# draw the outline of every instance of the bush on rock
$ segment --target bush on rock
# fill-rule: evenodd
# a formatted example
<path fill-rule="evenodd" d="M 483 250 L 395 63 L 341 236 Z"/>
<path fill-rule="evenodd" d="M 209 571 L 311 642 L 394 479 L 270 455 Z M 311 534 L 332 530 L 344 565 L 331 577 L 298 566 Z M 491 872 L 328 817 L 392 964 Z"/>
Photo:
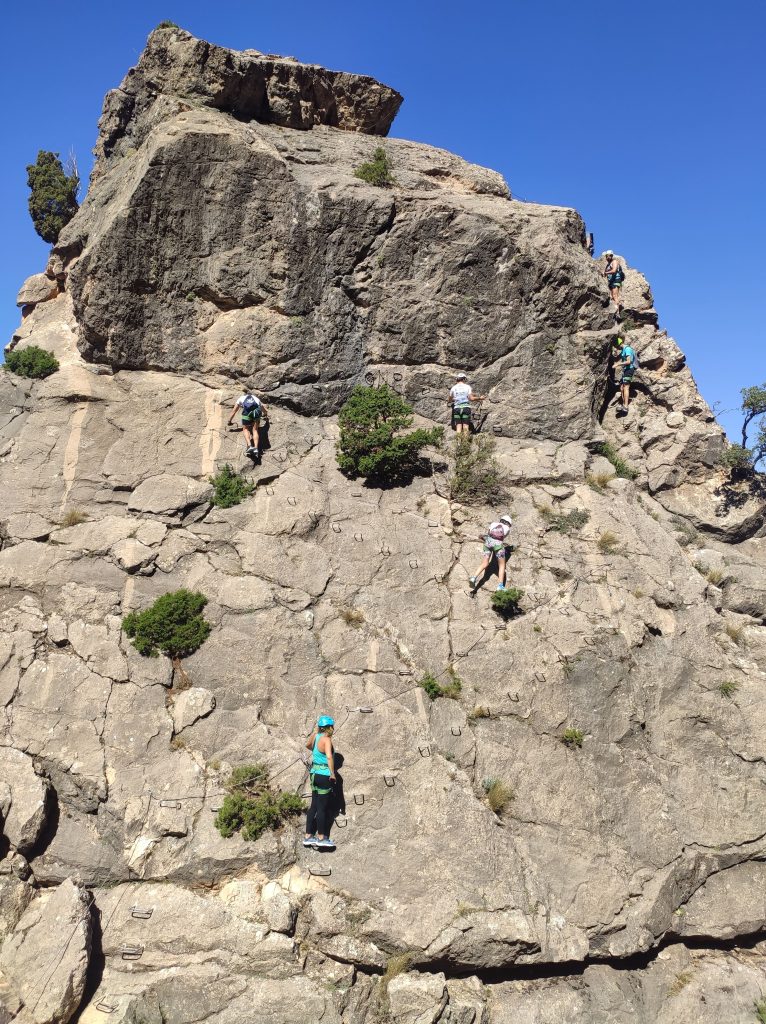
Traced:
<path fill-rule="evenodd" d="M 439 446 L 443 437 L 443 428 L 417 429 L 408 433 L 400 433 L 413 424 L 412 410 L 402 397 L 386 385 L 366 387 L 356 386 L 339 413 L 340 436 L 336 449 L 337 462 L 341 470 L 350 477 L 362 476 L 383 484 L 408 482 L 421 467 L 421 450 L 428 446 Z"/>
<path fill-rule="evenodd" d="M 493 610 L 506 620 L 520 614 L 519 602 L 525 592 L 521 589 L 513 587 L 509 587 L 502 591 L 498 590 L 493 593 L 491 599 Z"/>
<path fill-rule="evenodd" d="M 229 838 L 239 831 L 245 840 L 255 841 L 265 832 L 279 827 L 289 817 L 303 811 L 302 799 L 295 793 L 275 793 L 269 786 L 268 771 L 265 765 L 258 763 L 241 765 L 233 771 L 226 785 L 228 792 L 215 819 L 215 825 L 223 838 Z"/>
<path fill-rule="evenodd" d="M 450 481 L 450 492 L 453 499 L 466 504 L 496 505 L 503 503 L 507 496 L 507 488 L 501 476 L 501 468 L 494 456 L 496 444 L 493 438 L 480 434 L 473 437 L 467 434 L 457 434 L 453 449 L 454 469 Z"/>
<path fill-rule="evenodd" d="M 148 608 L 140 612 L 130 612 L 123 620 L 122 627 L 138 651 L 144 656 L 155 657 L 160 652 L 173 659 L 188 656 L 198 649 L 207 638 L 212 626 L 202 617 L 202 612 L 207 603 L 207 598 L 200 593 L 181 589 L 162 595 Z"/>
<path fill-rule="evenodd" d="M 364 162 L 355 170 L 354 176 L 376 187 L 390 187 L 396 183 L 392 175 L 392 165 L 383 147 L 375 148 L 372 161 Z"/>
<path fill-rule="evenodd" d="M 212 500 L 213 505 L 222 508 L 230 508 L 240 503 L 252 494 L 255 489 L 255 484 L 249 481 L 241 474 L 235 471 L 231 465 L 226 463 L 217 475 L 209 477 L 209 482 L 214 486 L 214 494 Z"/>
<path fill-rule="evenodd" d="M 12 350 L 7 356 L 5 362 L 6 369 L 20 376 L 32 379 L 42 379 L 50 375 L 59 369 L 59 362 L 53 354 L 35 345 L 31 345 L 25 348 Z"/>
<path fill-rule="evenodd" d="M 79 208 L 77 197 L 80 182 L 76 167 L 72 166 L 69 175 L 64 169 L 57 153 L 39 150 L 36 163 L 27 166 L 28 185 L 30 189 L 29 210 L 36 231 L 41 238 L 48 243 L 55 244 L 61 231 L 77 212 Z"/>

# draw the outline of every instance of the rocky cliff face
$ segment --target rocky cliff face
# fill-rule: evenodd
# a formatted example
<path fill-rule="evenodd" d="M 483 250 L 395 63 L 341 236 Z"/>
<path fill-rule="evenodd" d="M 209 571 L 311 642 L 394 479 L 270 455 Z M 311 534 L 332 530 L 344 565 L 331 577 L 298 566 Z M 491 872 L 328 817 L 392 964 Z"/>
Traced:
<path fill-rule="evenodd" d="M 401 98 L 374 81 L 251 52 L 236 54 L 163 28 L 104 108 L 91 191 L 41 273 L 19 293 L 25 317 L 12 343 L 55 350 L 62 369 L 36 385 L 5 374 L 1 409 L 0 692 L 0 1020 L 47 1022 L 338 1022 L 749 1022 L 766 984 L 764 677 L 766 662 L 763 502 L 717 470 L 723 439 L 675 343 L 660 330 L 647 281 L 630 269 L 625 291 L 631 337 L 643 363 L 630 417 L 615 420 L 605 359 L 614 324 L 598 265 L 585 252 L 583 223 L 574 211 L 515 202 L 499 175 L 419 144 L 385 141 L 397 184 L 378 190 L 353 176 L 389 127 Z M 505 624 L 492 612 L 486 588 L 471 601 L 466 580 L 478 560 L 476 534 L 495 510 L 451 501 L 443 459 L 407 488 L 380 490 L 347 481 L 335 467 L 336 411 L 355 382 L 385 380 L 409 398 L 423 422 L 444 420 L 446 390 L 460 367 L 488 397 L 484 430 L 495 437 L 516 523 L 510 578 L 525 590 L 522 616 Z M 231 766 L 265 760 L 280 788 L 305 791 L 301 746 L 320 710 L 335 713 L 345 798 L 332 856 L 302 850 L 298 825 L 251 842 L 220 838 L 212 823 Z M 185 664 L 190 690 L 167 659 L 142 659 L 119 631 L 123 614 L 183 585 L 206 593 L 212 636 Z M 227 511 L 211 508 L 208 476 L 226 461 L 241 465 L 240 440 L 224 426 L 242 376 L 266 393 L 272 413 L 271 441 L 251 499 Z M 464 682 L 459 700 L 428 700 L 417 680 L 452 668 Z M 498 816 L 486 804 L 483 781 L 497 778 L 514 788 L 511 806 Z M 620 479 L 597 450 L 607 440 L 636 470 L 636 480 Z M 582 525 L 568 532 L 553 527 L 575 510 Z M 561 742 L 567 727 L 584 734 L 581 748 Z"/>

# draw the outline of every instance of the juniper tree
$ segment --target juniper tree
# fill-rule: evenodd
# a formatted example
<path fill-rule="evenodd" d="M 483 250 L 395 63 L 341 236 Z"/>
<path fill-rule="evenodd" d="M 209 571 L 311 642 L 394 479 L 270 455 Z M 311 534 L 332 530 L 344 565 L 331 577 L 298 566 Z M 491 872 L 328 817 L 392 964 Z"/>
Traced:
<path fill-rule="evenodd" d="M 69 174 L 66 172 L 57 153 L 40 150 L 35 164 L 27 166 L 27 182 L 30 189 L 29 210 L 36 231 L 43 240 L 51 244 L 56 244 L 61 231 L 77 212 L 79 208 L 77 197 L 80 181 L 74 160 Z"/>

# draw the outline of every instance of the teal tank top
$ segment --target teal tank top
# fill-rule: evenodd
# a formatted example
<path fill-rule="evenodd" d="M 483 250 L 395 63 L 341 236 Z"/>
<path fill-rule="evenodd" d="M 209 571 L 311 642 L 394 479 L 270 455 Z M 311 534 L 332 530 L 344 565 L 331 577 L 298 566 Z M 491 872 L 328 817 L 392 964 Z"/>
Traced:
<path fill-rule="evenodd" d="M 311 771 L 315 774 L 330 776 L 330 770 L 327 756 L 318 747 L 318 742 L 325 734 L 319 734 L 315 739 L 312 752 L 312 764 Z"/>

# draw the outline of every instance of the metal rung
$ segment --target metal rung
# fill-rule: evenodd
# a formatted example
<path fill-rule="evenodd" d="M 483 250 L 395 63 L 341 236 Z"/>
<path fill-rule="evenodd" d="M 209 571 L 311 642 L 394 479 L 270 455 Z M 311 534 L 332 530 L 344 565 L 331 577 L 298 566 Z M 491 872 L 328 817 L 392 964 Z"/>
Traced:
<path fill-rule="evenodd" d="M 342 529 L 340 525 L 335 523 L 332 524 L 332 529 L 336 534 L 340 533 Z"/>
<path fill-rule="evenodd" d="M 217 813 L 222 809 L 223 805 L 221 804 L 214 804 L 216 805 L 212 805 L 210 809 L 211 813 Z"/>
<path fill-rule="evenodd" d="M 332 869 L 328 867 L 316 868 L 309 867 L 309 874 L 313 876 L 326 877 L 330 876 L 332 873 Z"/>
<path fill-rule="evenodd" d="M 410 558 L 409 563 L 410 568 L 416 568 L 420 565 L 417 559 L 411 559 Z"/>
<path fill-rule="evenodd" d="M 398 670 L 399 676 L 413 676 L 413 670 L 405 668 Z"/>
<path fill-rule="evenodd" d="M 348 819 L 344 817 L 345 818 L 336 817 L 335 821 L 335 825 L 339 828 L 344 828 L 348 826 Z"/>
<path fill-rule="evenodd" d="M 434 578 L 436 583 L 443 583 L 445 579 L 445 575 L 436 575 Z"/>
<path fill-rule="evenodd" d="M 498 425 L 494 425 L 492 429 L 493 429 L 493 433 L 497 435 L 502 435 L 503 431 L 502 427 Z"/>
<path fill-rule="evenodd" d="M 498 631 L 507 629 L 505 624 L 496 624 L 495 626 L 495 630 Z"/>
<path fill-rule="evenodd" d="M 455 726 L 451 727 L 451 734 L 454 736 L 460 736 L 462 733 L 462 729 L 459 725 L 456 730 Z"/>
<path fill-rule="evenodd" d="M 360 532 L 355 532 L 353 536 L 354 536 L 354 540 L 360 542 L 363 540 L 363 534 Z"/>
<path fill-rule="evenodd" d="M 104 1001 L 99 1001 L 101 1002 L 95 1004 L 95 1009 L 106 1014 L 110 1014 L 114 1012 L 117 1008 L 116 1006 L 108 1003 Z"/>
<path fill-rule="evenodd" d="M 359 706 L 356 711 L 363 714 L 370 714 L 374 711 L 373 707 L 367 706 Z"/>
<path fill-rule="evenodd" d="M 442 525 L 438 522 L 429 521 L 428 523 L 428 527 L 431 528 L 436 528 Z"/>
<path fill-rule="evenodd" d="M 395 784 L 395 777 L 390 775 L 383 775 L 385 785 L 389 788 L 393 788 Z"/>
<path fill-rule="evenodd" d="M 310 799 L 313 795 L 311 791 L 303 793 L 299 795 L 301 799 Z"/>
<path fill-rule="evenodd" d="M 287 500 L 288 505 L 293 506 L 297 506 L 297 498 L 288 495 Z"/>
<path fill-rule="evenodd" d="M 153 913 L 154 907 L 144 907 L 134 906 L 130 908 L 131 917 L 138 919 L 147 920 L 151 918 Z"/>
<path fill-rule="evenodd" d="M 159 801 L 159 806 L 162 808 L 170 808 L 180 810 L 182 805 L 180 800 L 165 799 Z"/>
<path fill-rule="evenodd" d="M 427 757 L 431 756 L 431 749 L 430 745 L 418 746 L 418 749 L 421 757 Z"/>
<path fill-rule="evenodd" d="M 270 495 L 274 495 L 275 492 L 273 487 L 267 486 L 266 489 L 266 494 L 272 496 Z"/>
<path fill-rule="evenodd" d="M 352 491 L 350 492 L 351 496 L 356 497 L 362 497 L 362 493 L 361 489 L 356 491 Z"/>
<path fill-rule="evenodd" d="M 143 954 L 144 949 L 142 946 L 124 945 L 119 948 L 118 951 L 123 960 L 135 960 L 140 959 Z"/>
<path fill-rule="evenodd" d="M 518 693 L 517 692 L 514 696 L 509 692 L 508 691 L 507 695 L 510 700 L 514 703 L 518 703 L 520 701 L 520 697 Z"/>
<path fill-rule="evenodd" d="M 546 678 L 544 674 L 543 673 L 535 672 L 535 677 L 538 681 L 543 682 L 544 682 Z"/>
<path fill-rule="evenodd" d="M 274 454 L 274 457 L 276 461 L 283 462 L 285 461 L 286 457 L 284 453 L 279 452 Z"/>
<path fill-rule="evenodd" d="M 398 382 L 402 380 L 403 378 L 403 374 L 399 372 L 395 372 L 393 375 L 393 380 Z"/>
<path fill-rule="evenodd" d="M 591 646 L 595 646 L 596 642 L 595 638 L 592 638 L 586 637 L 585 640 L 586 645 Z"/>
<path fill-rule="evenodd" d="M 354 794 L 353 798 L 355 804 L 360 806 L 364 804 L 365 800 L 364 794 Z"/>

